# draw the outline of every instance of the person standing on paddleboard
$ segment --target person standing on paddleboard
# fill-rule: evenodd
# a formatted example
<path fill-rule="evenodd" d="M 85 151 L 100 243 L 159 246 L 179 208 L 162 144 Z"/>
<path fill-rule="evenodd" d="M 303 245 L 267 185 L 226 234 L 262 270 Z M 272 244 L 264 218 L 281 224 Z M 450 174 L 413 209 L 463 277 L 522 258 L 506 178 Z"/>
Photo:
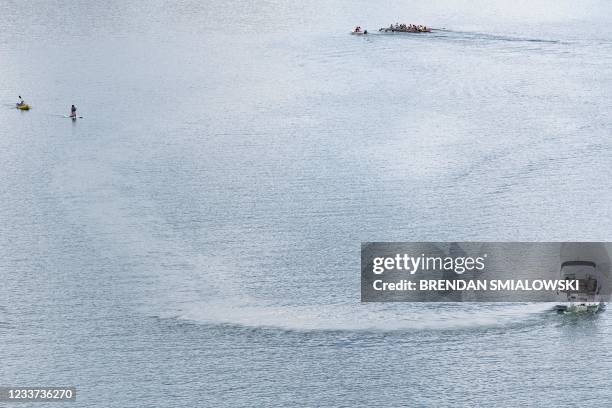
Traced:
<path fill-rule="evenodd" d="M 77 110 L 76 106 L 73 104 L 71 107 L 71 112 L 70 117 L 72 118 L 76 118 L 76 114 Z"/>

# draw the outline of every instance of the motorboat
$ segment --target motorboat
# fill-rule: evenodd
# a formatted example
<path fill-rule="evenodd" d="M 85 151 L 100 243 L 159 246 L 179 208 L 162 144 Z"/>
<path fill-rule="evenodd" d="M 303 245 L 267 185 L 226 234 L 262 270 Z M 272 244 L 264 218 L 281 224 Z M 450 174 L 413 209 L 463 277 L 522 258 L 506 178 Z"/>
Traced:
<path fill-rule="evenodd" d="M 362 30 L 360 26 L 358 26 L 350 33 L 353 35 L 367 35 L 368 33 L 368 31 L 366 30 Z"/>
<path fill-rule="evenodd" d="M 561 279 L 568 280 L 579 280 L 578 290 L 573 290 L 563 291 L 559 293 L 564 299 L 559 304 L 555 305 L 554 310 L 561 314 L 587 314 L 598 313 L 604 311 L 606 307 L 602 291 L 605 281 L 605 275 L 598 268 L 596 262 L 588 261 L 575 260 L 563 262 L 560 269 Z"/>

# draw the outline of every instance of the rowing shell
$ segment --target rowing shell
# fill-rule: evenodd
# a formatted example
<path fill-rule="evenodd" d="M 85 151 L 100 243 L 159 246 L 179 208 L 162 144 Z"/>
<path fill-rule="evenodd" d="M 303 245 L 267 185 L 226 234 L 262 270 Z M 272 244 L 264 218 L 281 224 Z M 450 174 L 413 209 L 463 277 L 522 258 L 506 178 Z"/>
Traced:
<path fill-rule="evenodd" d="M 428 28 L 424 30 L 416 30 L 402 29 L 397 29 L 383 28 L 379 29 L 379 33 L 380 32 L 390 33 L 388 32 L 396 33 L 431 33 L 433 29 L 429 28 Z"/>

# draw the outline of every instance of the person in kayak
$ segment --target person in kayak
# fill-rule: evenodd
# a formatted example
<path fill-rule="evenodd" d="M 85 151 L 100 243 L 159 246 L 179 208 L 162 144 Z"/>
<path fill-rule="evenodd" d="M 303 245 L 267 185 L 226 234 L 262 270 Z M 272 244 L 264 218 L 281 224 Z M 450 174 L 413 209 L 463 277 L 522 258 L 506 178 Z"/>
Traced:
<path fill-rule="evenodd" d="M 77 109 L 75 105 L 73 104 L 71 107 L 71 112 L 70 117 L 75 118 L 76 118 Z"/>
<path fill-rule="evenodd" d="M 24 106 L 25 104 L 25 102 L 19 94 L 18 99 L 19 97 L 19 102 L 15 105 L 20 106 Z"/>

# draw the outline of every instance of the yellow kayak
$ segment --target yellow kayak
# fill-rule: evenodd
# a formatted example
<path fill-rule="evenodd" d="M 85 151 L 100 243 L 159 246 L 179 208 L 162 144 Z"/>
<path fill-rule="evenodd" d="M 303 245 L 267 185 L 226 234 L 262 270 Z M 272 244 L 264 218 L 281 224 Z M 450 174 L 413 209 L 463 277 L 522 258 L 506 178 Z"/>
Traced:
<path fill-rule="evenodd" d="M 30 105 L 26 104 L 22 105 L 17 105 L 16 108 L 22 110 L 28 110 L 30 109 Z"/>

